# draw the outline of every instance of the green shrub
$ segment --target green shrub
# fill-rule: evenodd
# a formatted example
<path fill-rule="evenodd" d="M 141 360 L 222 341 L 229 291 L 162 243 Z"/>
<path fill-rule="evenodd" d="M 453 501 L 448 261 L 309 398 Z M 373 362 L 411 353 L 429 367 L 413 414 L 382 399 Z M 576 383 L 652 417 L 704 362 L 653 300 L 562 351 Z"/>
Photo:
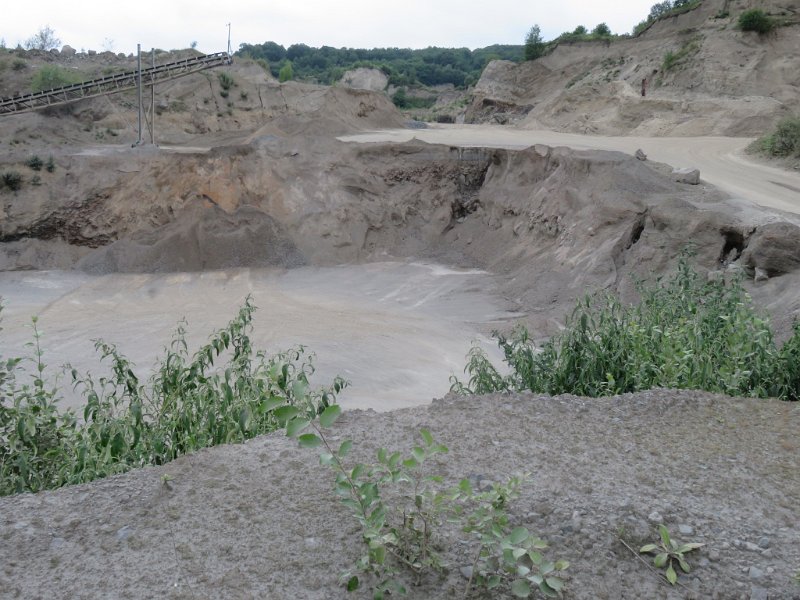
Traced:
<path fill-rule="evenodd" d="M 760 34 L 765 34 L 771 31 L 775 25 L 772 19 L 761 9 L 754 9 L 743 12 L 739 17 L 738 24 L 741 30 L 746 31 L 754 31 Z"/>
<path fill-rule="evenodd" d="M 111 376 L 96 378 L 67 367 L 75 390 L 81 392 L 86 402 L 80 415 L 59 408 L 59 389 L 47 387 L 39 333 L 34 319 L 33 357 L 0 360 L 0 451 L 0 495 L 36 491 L 89 481 L 143 466 L 164 464 L 183 454 L 214 445 L 239 442 L 280 427 L 274 409 L 299 403 L 322 410 L 335 402 L 335 396 L 346 384 L 338 377 L 329 389 L 311 391 L 308 378 L 313 370 L 312 357 L 306 356 L 302 347 L 269 357 L 252 349 L 249 336 L 254 308 L 249 297 L 229 325 L 213 334 L 208 343 L 190 357 L 185 337 L 185 326 L 181 323 L 154 374 L 143 384 L 133 371 L 133 365 L 111 344 L 98 340 L 95 345 L 101 360 L 109 364 Z M 224 357 L 227 361 L 220 369 L 214 363 Z"/>
<path fill-rule="evenodd" d="M 294 76 L 292 64 L 291 62 L 286 62 L 281 68 L 279 72 L 278 78 L 281 83 L 292 80 Z"/>
<path fill-rule="evenodd" d="M 80 82 L 83 79 L 77 73 L 64 69 L 54 65 L 44 65 L 35 74 L 31 83 L 32 90 L 36 92 L 62 87 Z"/>
<path fill-rule="evenodd" d="M 27 68 L 28 66 L 27 62 L 23 59 L 17 58 L 12 62 L 12 69 L 15 71 L 21 71 Z"/>
<path fill-rule="evenodd" d="M 40 171 L 44 164 L 42 160 L 38 155 L 34 155 L 26 161 L 26 165 L 30 168 L 35 171 Z"/>
<path fill-rule="evenodd" d="M 793 157 L 800 158 L 800 117 L 787 117 L 780 121 L 773 132 L 762 138 L 755 143 L 756 149 L 770 156 L 783 157 Z"/>
<path fill-rule="evenodd" d="M 225 72 L 221 72 L 218 74 L 218 78 L 221 88 L 224 90 L 230 90 L 234 84 L 234 80 L 232 76 Z"/>
<path fill-rule="evenodd" d="M 625 306 L 612 294 L 587 297 L 578 303 L 563 332 L 552 338 L 540 348 L 536 348 L 525 329 L 519 329 L 510 336 L 495 334 L 512 373 L 503 377 L 479 349 L 473 347 L 465 371 L 470 377 L 466 384 L 453 377 L 453 391 L 469 393 L 486 393 L 491 391 L 522 390 L 551 394 L 568 393 L 592 397 L 645 390 L 656 387 L 703 390 L 737 396 L 776 397 L 789 400 L 800 400 L 800 323 L 795 323 L 792 337 L 778 350 L 768 320 L 757 313 L 740 283 L 708 282 L 690 267 L 684 256 L 672 278 L 651 287 L 638 283 L 641 300 L 637 305 Z"/>
<path fill-rule="evenodd" d="M 17 191 L 21 188 L 23 180 L 22 176 L 19 172 L 15 171 L 7 171 L 2 174 L 0 180 L 4 186 L 13 191 Z"/>

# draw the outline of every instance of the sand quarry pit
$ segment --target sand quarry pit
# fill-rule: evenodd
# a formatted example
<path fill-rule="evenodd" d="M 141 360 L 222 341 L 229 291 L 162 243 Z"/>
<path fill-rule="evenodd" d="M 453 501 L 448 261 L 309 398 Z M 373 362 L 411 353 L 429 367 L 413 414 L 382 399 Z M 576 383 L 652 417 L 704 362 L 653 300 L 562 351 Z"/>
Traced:
<path fill-rule="evenodd" d="M 451 451 L 432 466 L 450 485 L 467 476 L 479 485 L 530 472 L 519 499 L 509 509 L 512 520 L 549 540 L 551 556 L 569 560 L 564 598 L 798 598 L 800 590 L 792 580 L 800 564 L 798 538 L 800 406 L 793 404 L 665 390 L 601 399 L 514 394 L 464 398 L 446 394 L 448 374 L 460 371 L 472 340 L 489 346 L 488 332 L 522 321 L 542 338 L 558 330 L 577 296 L 602 288 L 634 299 L 631 277 L 668 273 L 688 241 L 694 242 L 696 267 L 716 276 L 735 271 L 767 275 L 747 288 L 784 334 L 800 309 L 797 218 L 789 201 L 770 207 L 703 182 L 695 187 L 674 181 L 667 166 L 636 159 L 626 152 L 561 147 L 566 141 L 526 139 L 522 142 L 457 141 L 458 129 L 443 140 L 368 138 L 364 144 L 335 139 L 345 133 L 367 133 L 324 121 L 312 137 L 315 121 L 304 118 L 274 123 L 217 146 L 192 139 L 187 153 L 69 153 L 45 184 L 63 191 L 53 196 L 37 188 L 4 207 L 1 288 L 5 303 L 2 355 L 26 339 L 24 324 L 31 312 L 40 313 L 51 364 L 66 360 L 91 366 L 91 336 L 117 341 L 145 371 L 179 318 L 186 315 L 196 342 L 227 320 L 248 293 L 257 303 L 255 341 L 270 351 L 301 343 L 316 352 L 320 378 L 341 373 L 353 383 L 341 398 L 346 411 L 333 430 L 336 439 L 354 439 L 354 460 L 371 460 L 379 446 L 408 451 L 424 426 Z M 11 598 L 371 598 L 369 587 L 349 596 L 336 582 L 362 550 L 358 527 L 332 493 L 332 477 L 315 455 L 278 432 L 240 445 L 205 450 L 167 464 L 56 491 L 0 499 L 0 596 Z M 671 588 L 622 545 L 653 542 L 657 523 L 665 523 L 678 539 L 706 544 L 690 558 L 695 570 Z M 462 598 L 473 546 L 448 525 L 439 539 L 447 569 L 410 587 L 408 598 Z"/>

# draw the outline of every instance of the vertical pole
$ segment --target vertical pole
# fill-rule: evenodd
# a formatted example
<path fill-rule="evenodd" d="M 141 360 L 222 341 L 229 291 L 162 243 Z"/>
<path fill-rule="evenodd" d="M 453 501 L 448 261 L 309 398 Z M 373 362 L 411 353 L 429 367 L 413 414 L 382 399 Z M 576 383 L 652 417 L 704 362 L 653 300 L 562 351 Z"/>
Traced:
<path fill-rule="evenodd" d="M 151 117 L 150 138 L 151 144 L 155 145 L 155 78 L 154 74 L 155 64 L 155 49 L 152 47 L 151 53 L 152 59 L 151 84 Z"/>
<path fill-rule="evenodd" d="M 229 61 L 232 60 L 231 36 L 231 23 L 227 23 L 228 31 L 228 41 L 227 50 Z"/>
<path fill-rule="evenodd" d="M 143 140 L 142 139 L 143 111 L 142 86 L 141 63 L 141 45 L 137 43 L 137 77 L 138 99 L 139 106 L 138 121 L 138 136 L 137 145 L 141 145 Z"/>

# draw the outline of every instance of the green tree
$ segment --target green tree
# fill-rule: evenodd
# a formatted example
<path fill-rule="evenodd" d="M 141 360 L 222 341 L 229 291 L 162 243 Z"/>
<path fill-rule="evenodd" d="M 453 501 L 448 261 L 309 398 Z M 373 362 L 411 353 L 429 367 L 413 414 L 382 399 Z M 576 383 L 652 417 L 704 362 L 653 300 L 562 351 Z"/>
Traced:
<path fill-rule="evenodd" d="M 596 36 L 605 37 L 611 36 L 612 33 L 609 27 L 606 23 L 600 23 L 592 30 L 592 34 Z"/>
<path fill-rule="evenodd" d="M 292 64 L 291 62 L 286 62 L 281 68 L 279 72 L 279 81 L 282 83 L 293 79 L 294 76 Z"/>
<path fill-rule="evenodd" d="M 524 52 L 525 60 L 534 60 L 544 55 L 545 45 L 541 35 L 541 31 L 539 25 L 534 25 L 527 34 L 525 39 Z"/>
<path fill-rule="evenodd" d="M 574 35 L 580 35 L 578 36 L 586 35 L 588 32 L 586 27 L 582 25 L 578 25 L 573 32 Z"/>

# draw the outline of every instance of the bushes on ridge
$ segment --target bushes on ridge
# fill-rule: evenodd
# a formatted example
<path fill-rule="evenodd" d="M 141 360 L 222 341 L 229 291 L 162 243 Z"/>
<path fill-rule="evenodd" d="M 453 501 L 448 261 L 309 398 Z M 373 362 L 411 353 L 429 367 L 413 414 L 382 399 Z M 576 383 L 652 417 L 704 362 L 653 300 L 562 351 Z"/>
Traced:
<path fill-rule="evenodd" d="M 471 350 L 465 372 L 470 376 L 466 384 L 452 377 L 452 391 L 467 393 L 529 390 L 537 393 L 556 394 L 567 393 L 592 397 L 640 391 L 656 387 L 703 390 L 737 396 L 777 397 L 789 400 L 800 400 L 800 323 L 795 323 L 793 336 L 778 350 L 768 320 L 757 313 L 740 283 L 708 282 L 690 267 L 684 257 L 672 278 L 651 287 L 637 284 L 641 300 L 638 305 L 626 306 L 614 295 L 595 295 L 579 301 L 563 331 L 537 349 L 525 329 L 519 329 L 510 336 L 495 334 L 512 373 L 503 377 L 477 346 Z"/>
<path fill-rule="evenodd" d="M 193 355 L 188 354 L 185 325 L 181 323 L 151 378 L 143 384 L 133 372 L 133 365 L 111 344 L 98 340 L 95 345 L 102 361 L 107 361 L 112 375 L 98 378 L 70 370 L 74 388 L 82 393 L 85 403 L 81 414 L 59 408 L 59 389 L 47 387 L 39 333 L 34 319 L 33 357 L 0 360 L 0 496 L 55 488 L 68 484 L 87 482 L 142 466 L 163 464 L 194 450 L 219 444 L 239 442 L 281 427 L 280 411 L 296 404 L 322 410 L 335 402 L 335 396 L 346 383 L 337 377 L 329 389 L 311 391 L 308 378 L 313 371 L 311 357 L 306 356 L 302 347 L 270 357 L 252 348 L 249 337 L 254 307 L 249 298 L 226 328 L 219 330 Z M 226 359 L 221 369 L 214 363 Z M 29 375 L 25 364 L 33 365 Z"/>

